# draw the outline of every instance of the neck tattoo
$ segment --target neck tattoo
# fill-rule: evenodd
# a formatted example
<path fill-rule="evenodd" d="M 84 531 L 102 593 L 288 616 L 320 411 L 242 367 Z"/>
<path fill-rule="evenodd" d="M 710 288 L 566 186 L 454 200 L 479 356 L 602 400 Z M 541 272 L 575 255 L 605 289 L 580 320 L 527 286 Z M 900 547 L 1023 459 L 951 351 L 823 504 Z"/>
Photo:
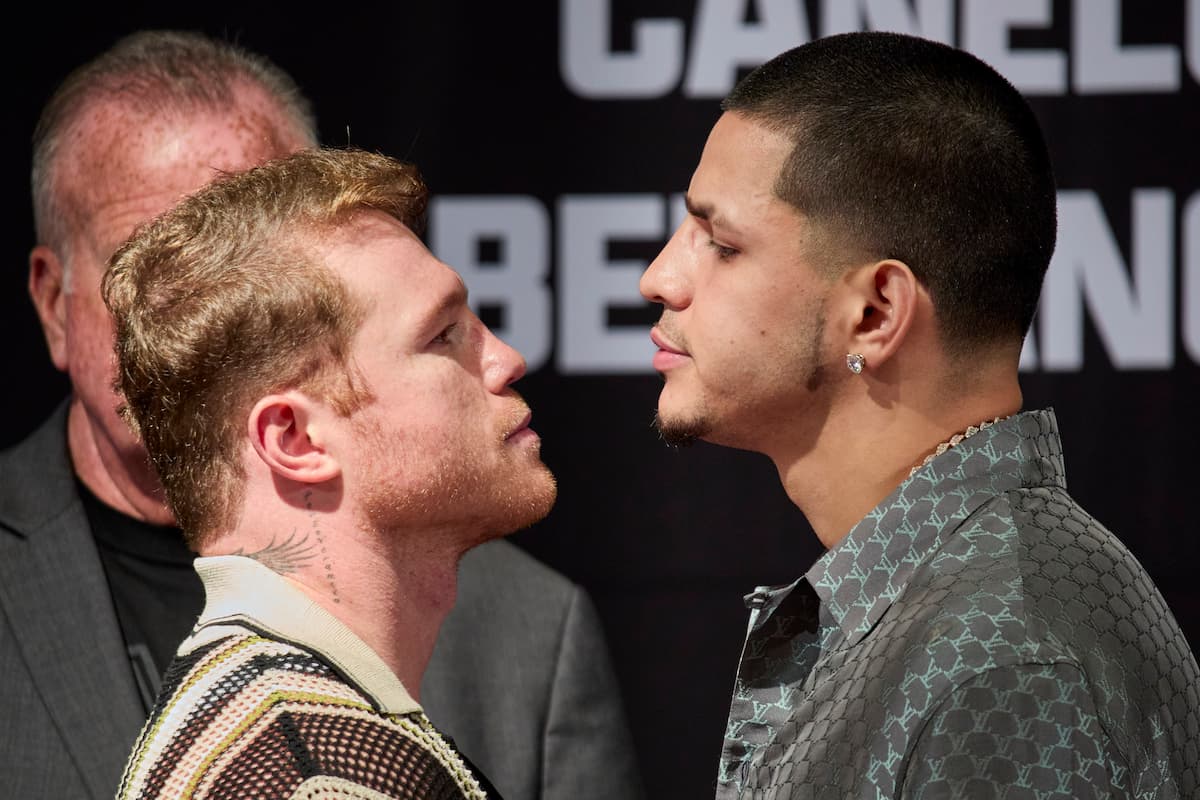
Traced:
<path fill-rule="evenodd" d="M 922 462 L 911 469 L 909 474 L 910 478 L 936 458 L 969 437 L 1010 417 L 1006 416 L 983 421 L 977 425 L 970 426 L 963 431 L 956 434 L 946 441 L 939 444 L 934 451 L 927 455 Z"/>

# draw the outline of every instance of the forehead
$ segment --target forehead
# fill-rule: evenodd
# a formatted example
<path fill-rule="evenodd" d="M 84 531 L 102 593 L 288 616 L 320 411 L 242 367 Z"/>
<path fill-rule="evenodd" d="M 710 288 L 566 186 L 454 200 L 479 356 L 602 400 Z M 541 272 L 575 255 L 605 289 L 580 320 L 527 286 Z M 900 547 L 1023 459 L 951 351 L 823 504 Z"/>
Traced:
<path fill-rule="evenodd" d="M 355 297 L 368 307 L 368 318 L 417 326 L 431 313 L 448 303 L 465 303 L 465 288 L 459 275 L 432 255 L 421 241 L 408 227 L 389 215 L 376 211 L 367 211 L 356 215 L 350 223 L 341 227 L 317 244 L 326 265 L 342 279 Z"/>
<path fill-rule="evenodd" d="M 843 259 L 847 245 L 834 226 L 808 216 L 777 195 L 776 188 L 782 168 L 795 146 L 790 138 L 736 112 L 726 112 L 714 125 L 688 190 L 687 201 L 691 211 L 711 225 L 713 236 L 741 248 L 749 247 L 759 254 L 774 253 L 786 258 L 798 254 L 814 264 Z"/>
<path fill-rule="evenodd" d="M 717 202 L 723 199 L 744 203 L 764 204 L 774 199 L 774 187 L 785 160 L 792 148 L 792 142 L 782 134 L 768 128 L 738 113 L 725 112 L 711 130 L 689 188 L 690 199 L 694 201 Z"/>
<path fill-rule="evenodd" d="M 64 133 L 55 164 L 55 185 L 84 224 L 104 223 L 115 216 L 129 228 L 171 206 L 179 198 L 200 188 L 223 172 L 240 171 L 304 147 L 306 143 L 279 112 L 272 113 L 269 106 L 253 106 L 244 99 L 219 112 L 202 109 L 149 114 L 118 101 L 109 100 L 90 103 Z"/>

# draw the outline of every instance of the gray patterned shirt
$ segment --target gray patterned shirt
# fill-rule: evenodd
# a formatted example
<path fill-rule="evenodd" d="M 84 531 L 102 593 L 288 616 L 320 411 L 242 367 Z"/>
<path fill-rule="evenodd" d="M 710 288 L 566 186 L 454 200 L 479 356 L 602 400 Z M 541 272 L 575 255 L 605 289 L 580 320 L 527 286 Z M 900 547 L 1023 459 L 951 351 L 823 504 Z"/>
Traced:
<path fill-rule="evenodd" d="M 1200 669 L 1177 624 L 1145 571 L 1117 539 L 1082 510 L 1066 492 L 1060 441 L 1051 410 L 1020 414 L 977 433 L 937 458 L 899 486 L 795 583 L 783 588 L 761 588 L 747 598 L 751 616 L 728 722 L 717 785 L 717 798 L 1200 798 Z"/>

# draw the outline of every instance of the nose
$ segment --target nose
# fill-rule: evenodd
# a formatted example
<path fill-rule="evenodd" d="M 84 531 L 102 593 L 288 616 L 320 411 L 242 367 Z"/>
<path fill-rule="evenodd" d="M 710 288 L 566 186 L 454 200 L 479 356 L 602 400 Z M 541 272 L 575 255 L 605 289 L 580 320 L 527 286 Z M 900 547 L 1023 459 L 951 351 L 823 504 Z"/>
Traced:
<path fill-rule="evenodd" d="M 657 256 L 646 269 L 639 282 L 639 290 L 643 297 L 652 302 L 661 304 L 668 310 L 678 311 L 686 307 L 690 302 L 690 284 L 688 278 L 687 264 L 690 257 L 687 244 L 689 220 L 685 220 Z"/>
<path fill-rule="evenodd" d="M 484 325 L 484 343 L 483 372 L 486 388 L 493 393 L 499 393 L 525 375 L 527 366 L 524 357 L 515 349 L 498 338 Z"/>

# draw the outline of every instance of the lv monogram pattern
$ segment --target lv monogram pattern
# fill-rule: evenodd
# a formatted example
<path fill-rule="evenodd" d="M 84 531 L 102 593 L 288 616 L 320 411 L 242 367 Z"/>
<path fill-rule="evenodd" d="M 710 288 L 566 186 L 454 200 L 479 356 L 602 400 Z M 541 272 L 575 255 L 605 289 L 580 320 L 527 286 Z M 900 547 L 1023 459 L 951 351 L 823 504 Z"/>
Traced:
<path fill-rule="evenodd" d="M 1088 798 L 1093 797 L 1200 798 L 1200 669 L 1180 630 L 1146 573 L 1119 541 L 1077 505 L 1066 492 L 1060 440 L 1051 410 L 1022 414 L 981 431 L 938 457 L 898 487 L 799 580 L 786 588 L 760 588 L 748 597 L 750 624 L 733 696 L 717 783 L 717 798 Z"/>

